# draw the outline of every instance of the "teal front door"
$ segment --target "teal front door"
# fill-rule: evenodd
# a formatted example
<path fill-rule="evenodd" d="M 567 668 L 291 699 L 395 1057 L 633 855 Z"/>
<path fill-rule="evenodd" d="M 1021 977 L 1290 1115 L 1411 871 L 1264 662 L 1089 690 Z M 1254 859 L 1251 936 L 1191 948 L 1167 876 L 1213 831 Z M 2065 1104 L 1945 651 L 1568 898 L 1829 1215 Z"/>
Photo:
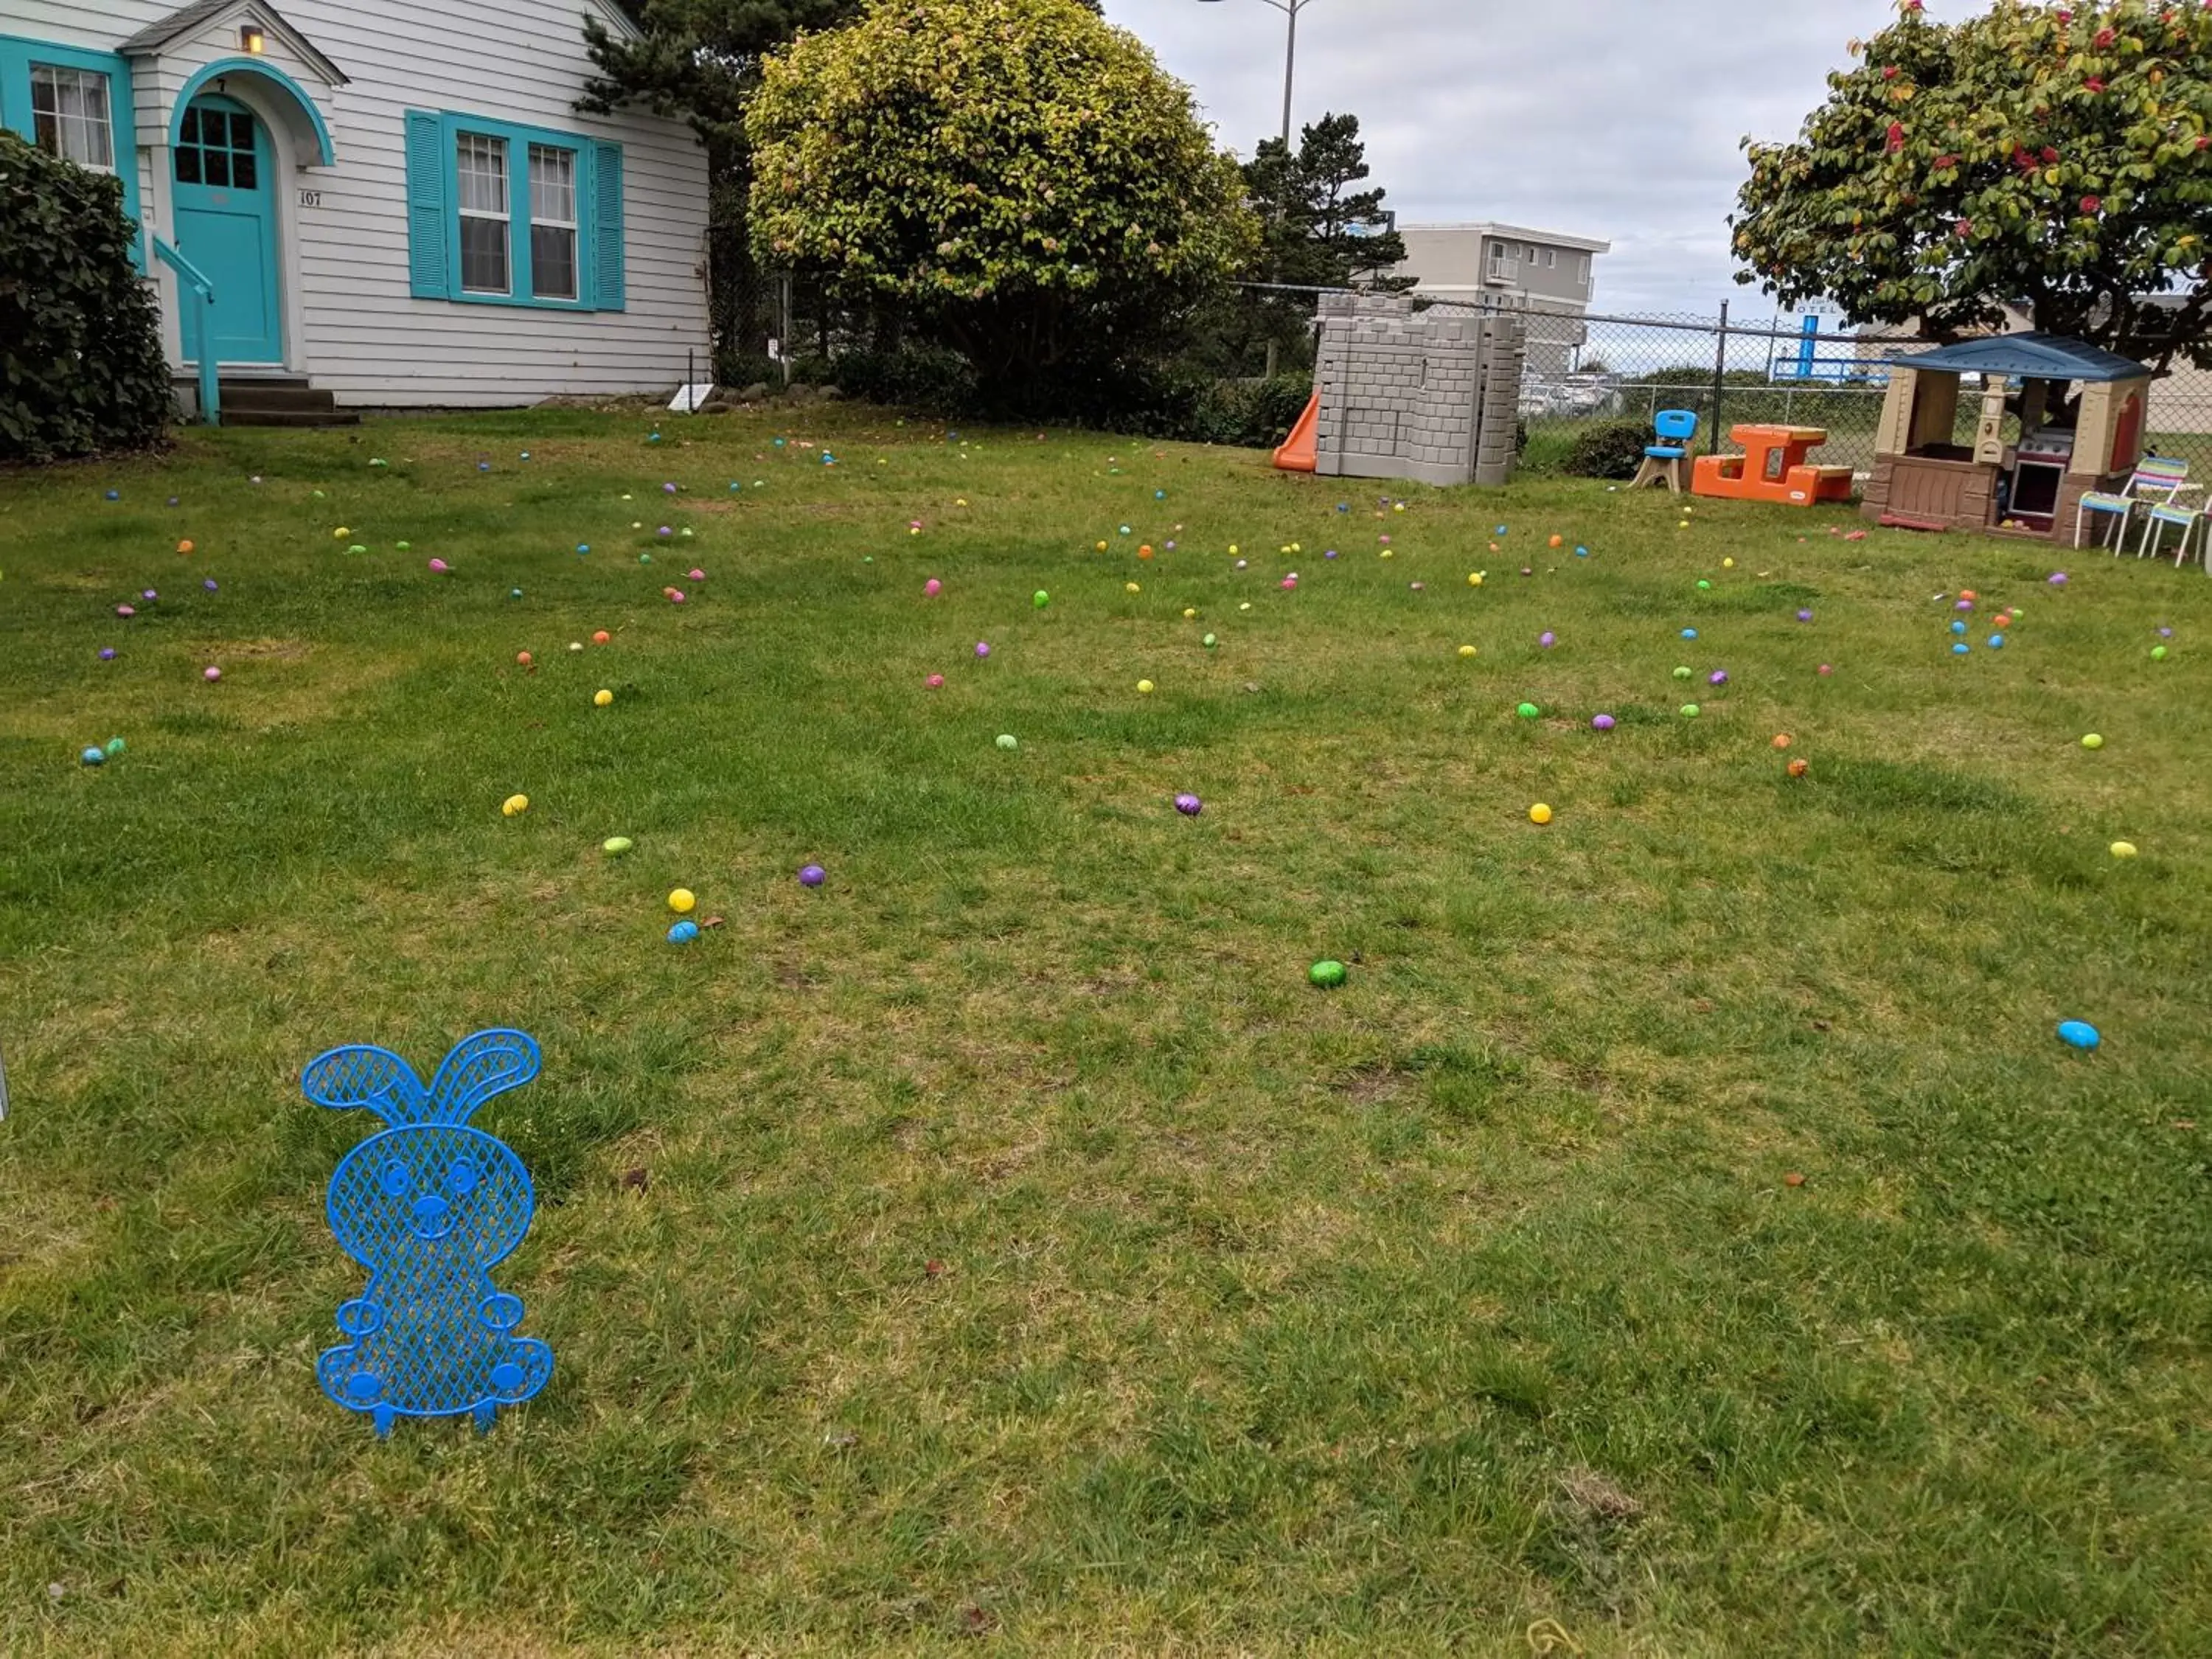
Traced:
<path fill-rule="evenodd" d="M 215 292 L 211 325 L 214 353 L 219 363 L 280 364 L 284 358 L 272 152 L 269 135 L 252 112 L 228 98 L 210 94 L 197 97 L 185 111 L 173 157 L 175 244 L 180 254 L 207 277 Z"/>

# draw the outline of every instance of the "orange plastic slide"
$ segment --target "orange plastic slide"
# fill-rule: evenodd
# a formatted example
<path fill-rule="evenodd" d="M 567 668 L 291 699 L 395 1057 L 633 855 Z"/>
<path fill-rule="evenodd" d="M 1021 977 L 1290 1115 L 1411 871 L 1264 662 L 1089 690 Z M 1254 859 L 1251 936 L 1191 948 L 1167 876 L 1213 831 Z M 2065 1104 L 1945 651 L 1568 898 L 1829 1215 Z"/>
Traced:
<path fill-rule="evenodd" d="M 1315 472 L 1317 465 L 1317 426 L 1322 395 L 1316 391 L 1284 444 L 1274 451 L 1273 464 L 1279 470 Z"/>

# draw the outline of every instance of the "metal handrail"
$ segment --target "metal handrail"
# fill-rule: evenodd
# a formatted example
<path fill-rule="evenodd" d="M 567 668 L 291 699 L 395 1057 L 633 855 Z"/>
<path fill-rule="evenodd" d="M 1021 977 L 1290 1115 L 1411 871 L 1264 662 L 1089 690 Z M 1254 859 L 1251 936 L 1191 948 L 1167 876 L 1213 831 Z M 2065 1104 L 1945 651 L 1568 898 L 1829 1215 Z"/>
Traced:
<path fill-rule="evenodd" d="M 204 424 L 220 424 L 219 376 L 212 353 L 207 317 L 198 307 L 188 302 L 180 307 L 180 343 L 185 354 L 197 362 L 200 416 Z M 173 246 L 157 235 L 152 239 L 155 255 L 178 274 L 181 285 L 189 287 L 210 308 L 216 301 L 213 283 Z"/>

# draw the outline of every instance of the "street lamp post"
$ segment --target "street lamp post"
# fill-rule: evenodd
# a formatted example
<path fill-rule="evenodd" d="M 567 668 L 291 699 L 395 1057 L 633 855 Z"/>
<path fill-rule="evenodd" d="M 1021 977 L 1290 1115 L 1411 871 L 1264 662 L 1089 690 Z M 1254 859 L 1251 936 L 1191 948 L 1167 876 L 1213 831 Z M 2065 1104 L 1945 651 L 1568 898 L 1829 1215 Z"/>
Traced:
<path fill-rule="evenodd" d="M 1291 137 L 1295 76 L 1295 58 L 1297 21 L 1300 12 L 1316 0 L 1261 0 L 1285 15 L 1287 21 L 1285 66 L 1281 134 L 1287 162 Z M 1272 380 L 1277 372 L 1279 362 L 1279 344 L 1271 337 L 1267 347 L 1266 374 Z M 1220 3 L 1222 0 L 1201 0 L 1201 3 Z"/>

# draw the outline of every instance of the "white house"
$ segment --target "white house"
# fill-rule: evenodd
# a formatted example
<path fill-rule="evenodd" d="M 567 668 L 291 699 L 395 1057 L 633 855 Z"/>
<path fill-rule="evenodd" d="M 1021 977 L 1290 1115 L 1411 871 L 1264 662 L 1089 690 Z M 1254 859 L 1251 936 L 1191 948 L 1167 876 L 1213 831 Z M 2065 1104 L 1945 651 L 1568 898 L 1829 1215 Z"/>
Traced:
<path fill-rule="evenodd" d="M 335 405 L 517 405 L 562 393 L 604 394 L 672 388 L 709 345 L 704 271 L 708 191 L 704 153 L 685 125 L 647 115 L 583 116 L 574 108 L 591 71 L 581 27 L 586 12 L 618 31 L 630 27 L 612 0 L 289 0 L 283 8 L 247 0 L 0 0 L 0 123 L 73 161 L 121 175 L 149 277 L 159 284 L 172 362 L 197 368 L 204 321 L 229 409 L 303 411 Z"/>

